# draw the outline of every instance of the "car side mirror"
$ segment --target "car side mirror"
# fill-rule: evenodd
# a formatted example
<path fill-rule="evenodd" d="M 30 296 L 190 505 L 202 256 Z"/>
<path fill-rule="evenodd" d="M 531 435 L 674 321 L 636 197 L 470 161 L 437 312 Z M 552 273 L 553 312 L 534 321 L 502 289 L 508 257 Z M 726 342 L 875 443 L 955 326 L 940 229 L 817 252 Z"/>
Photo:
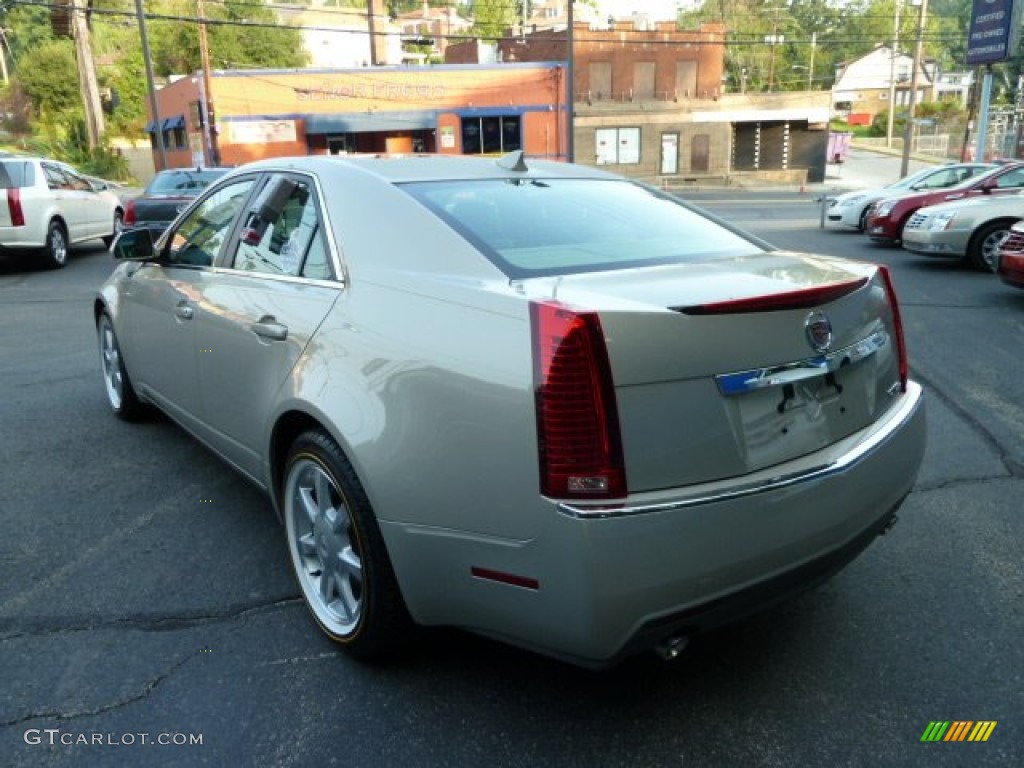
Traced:
<path fill-rule="evenodd" d="M 114 259 L 129 261 L 146 261 L 154 258 L 154 243 L 152 233 L 149 229 L 143 228 L 123 230 L 114 242 L 111 249 Z"/>
<path fill-rule="evenodd" d="M 298 182 L 283 176 L 274 176 L 259 195 L 253 205 L 248 214 L 242 236 L 242 241 L 249 245 L 258 245 L 261 241 L 269 224 L 278 219 L 298 186 Z"/>

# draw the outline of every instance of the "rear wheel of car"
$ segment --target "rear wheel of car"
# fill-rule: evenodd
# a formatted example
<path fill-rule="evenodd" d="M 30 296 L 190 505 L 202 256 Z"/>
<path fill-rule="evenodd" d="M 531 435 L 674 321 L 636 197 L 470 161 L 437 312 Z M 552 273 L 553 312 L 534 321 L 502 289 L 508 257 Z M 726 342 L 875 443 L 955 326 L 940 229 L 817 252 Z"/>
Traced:
<path fill-rule="evenodd" d="M 100 315 L 97 325 L 100 357 L 105 388 L 111 409 L 120 418 L 127 420 L 135 420 L 143 414 L 145 407 L 138 399 L 124 366 L 119 345 L 110 316 L 105 312 Z"/>
<path fill-rule="evenodd" d="M 973 266 L 981 271 L 992 272 L 997 271 L 999 260 L 999 248 L 1008 236 L 1013 222 L 1000 222 L 996 221 L 988 224 L 978 229 L 971 238 L 967 250 L 967 256 Z"/>
<path fill-rule="evenodd" d="M 109 248 L 123 228 L 124 215 L 121 210 L 116 210 L 114 214 L 112 234 L 108 236 L 104 236 L 102 240 L 105 246 Z"/>
<path fill-rule="evenodd" d="M 392 654 L 407 635 L 411 624 L 379 528 L 367 497 L 351 466 L 336 443 L 322 431 L 308 431 L 296 440 L 288 454 L 282 491 L 282 503 L 289 552 L 297 580 L 308 607 L 322 630 L 353 656 L 365 660 L 377 660 Z"/>
<path fill-rule="evenodd" d="M 44 248 L 44 256 L 47 266 L 55 269 L 65 266 L 68 256 L 68 238 L 63 225 L 58 221 L 54 220 L 49 223 Z"/>

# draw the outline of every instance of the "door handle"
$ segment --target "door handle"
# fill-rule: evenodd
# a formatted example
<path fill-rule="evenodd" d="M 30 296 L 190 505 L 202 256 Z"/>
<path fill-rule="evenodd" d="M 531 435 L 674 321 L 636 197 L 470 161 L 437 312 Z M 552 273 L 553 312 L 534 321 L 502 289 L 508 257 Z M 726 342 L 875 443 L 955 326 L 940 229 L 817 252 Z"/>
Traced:
<path fill-rule="evenodd" d="M 284 341 L 287 337 L 288 333 L 288 329 L 285 325 L 278 323 L 271 318 L 264 318 L 257 322 L 252 324 L 251 328 L 256 335 L 262 338 L 273 341 Z"/>
<path fill-rule="evenodd" d="M 176 306 L 174 312 L 177 317 L 183 320 L 188 320 L 192 319 L 194 315 L 194 311 L 192 307 L 185 303 L 183 303 Z"/>

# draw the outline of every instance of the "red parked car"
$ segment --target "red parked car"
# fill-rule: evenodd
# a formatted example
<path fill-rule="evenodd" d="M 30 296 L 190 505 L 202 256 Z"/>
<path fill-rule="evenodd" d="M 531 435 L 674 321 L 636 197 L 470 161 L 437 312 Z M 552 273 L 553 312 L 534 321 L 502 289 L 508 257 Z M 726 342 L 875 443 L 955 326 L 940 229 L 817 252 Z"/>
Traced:
<path fill-rule="evenodd" d="M 894 244 L 902 240 L 903 227 L 915 211 L 922 207 L 984 194 L 998 195 L 1017 192 L 1024 188 L 1024 162 L 1014 162 L 999 166 L 988 172 L 968 179 L 950 188 L 912 193 L 881 200 L 874 204 L 868 212 L 865 231 L 873 241 Z"/>
<path fill-rule="evenodd" d="M 1009 235 L 1000 247 L 997 271 L 1002 280 L 1009 285 L 1024 289 L 1024 221 L 1019 221 L 1012 226 Z"/>

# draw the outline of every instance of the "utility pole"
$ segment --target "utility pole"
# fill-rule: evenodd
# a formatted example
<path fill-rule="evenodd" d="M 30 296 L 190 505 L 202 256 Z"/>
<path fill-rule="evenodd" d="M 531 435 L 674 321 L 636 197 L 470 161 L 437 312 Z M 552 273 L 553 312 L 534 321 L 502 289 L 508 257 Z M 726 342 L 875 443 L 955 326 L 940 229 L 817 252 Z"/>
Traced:
<path fill-rule="evenodd" d="M 574 72 L 574 15 L 573 0 L 569 0 L 567 8 L 567 89 L 568 93 L 567 104 L 567 158 L 570 163 L 574 162 L 575 143 L 574 138 L 574 113 L 575 95 Z"/>
<path fill-rule="evenodd" d="M 215 166 L 220 166 L 220 156 L 216 126 L 210 71 L 210 65 L 204 0 L 197 0 L 197 13 L 199 17 L 199 37 L 201 61 L 203 73 L 203 88 L 205 99 L 204 109 L 205 107 L 204 124 L 206 128 L 206 134 L 209 138 L 209 148 L 208 164 Z"/>
<path fill-rule="evenodd" d="M 83 100 L 88 144 L 91 151 L 98 147 L 104 131 L 104 122 L 86 15 L 86 0 L 72 0 L 71 22 L 76 48 L 80 86 Z"/>
<path fill-rule="evenodd" d="M 814 69 L 815 55 L 817 43 L 817 35 L 816 31 L 812 31 L 811 46 L 808 71 L 808 91 L 813 90 Z"/>
<path fill-rule="evenodd" d="M 144 63 L 146 72 L 148 94 L 150 102 L 154 131 L 154 138 L 159 160 L 157 170 L 167 169 L 167 160 L 161 125 L 161 121 L 156 94 L 154 73 L 149 45 L 143 5 L 143 0 L 135 0 L 136 15 L 138 23 Z"/>
<path fill-rule="evenodd" d="M 914 124 L 914 118 L 917 89 L 918 74 L 921 64 L 924 26 L 926 22 L 927 6 L 927 0 L 921 0 L 915 49 L 913 60 L 909 98 L 900 177 L 904 177 L 908 175 Z"/>
<path fill-rule="evenodd" d="M 900 13 L 902 5 L 902 0 L 896 0 L 895 9 L 892 48 L 890 52 L 891 65 L 890 70 L 889 109 L 887 122 L 886 147 L 891 149 L 894 124 L 896 86 L 896 58 L 898 54 L 899 35 Z"/>
<path fill-rule="evenodd" d="M 377 66 L 378 61 L 376 41 L 375 18 L 375 7 L 376 3 L 372 0 L 368 0 L 367 5 L 367 16 L 369 43 L 370 67 Z"/>

